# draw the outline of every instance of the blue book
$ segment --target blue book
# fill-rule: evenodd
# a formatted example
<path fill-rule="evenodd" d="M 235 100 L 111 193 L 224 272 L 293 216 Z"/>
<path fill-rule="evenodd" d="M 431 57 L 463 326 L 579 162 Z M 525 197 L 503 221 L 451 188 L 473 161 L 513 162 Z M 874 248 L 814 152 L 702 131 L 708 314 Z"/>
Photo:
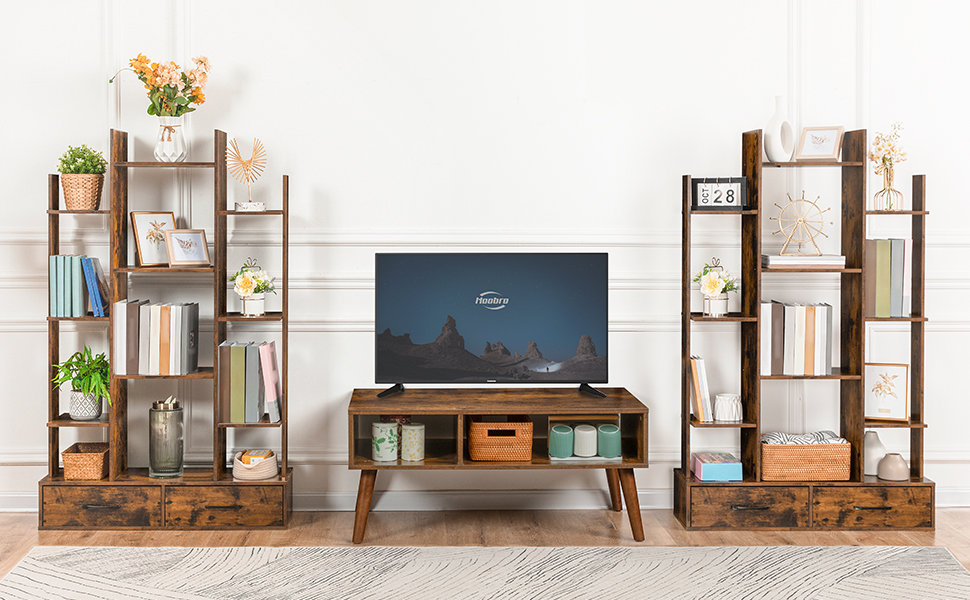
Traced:
<path fill-rule="evenodd" d="M 57 262 L 57 255 L 53 255 L 49 257 L 49 283 L 50 305 L 49 314 L 52 318 L 57 316 L 57 305 L 58 281 L 56 264 Z"/>
<path fill-rule="evenodd" d="M 55 317 L 64 317 L 68 315 L 65 312 L 65 306 L 64 302 L 65 296 L 65 290 L 68 284 L 68 280 L 66 275 L 67 271 L 67 257 L 63 255 L 56 255 L 56 262 L 57 291 Z"/>
<path fill-rule="evenodd" d="M 700 481 L 742 481 L 742 467 L 740 462 L 733 454 L 718 452 L 711 453 L 692 453 L 692 468 L 695 478 Z"/>
<path fill-rule="evenodd" d="M 105 316 L 105 304 L 106 300 L 102 297 L 99 287 L 98 281 L 92 263 L 92 259 L 86 257 L 82 257 L 81 262 L 86 287 L 91 303 L 93 315 L 96 317 L 101 317 Z"/>

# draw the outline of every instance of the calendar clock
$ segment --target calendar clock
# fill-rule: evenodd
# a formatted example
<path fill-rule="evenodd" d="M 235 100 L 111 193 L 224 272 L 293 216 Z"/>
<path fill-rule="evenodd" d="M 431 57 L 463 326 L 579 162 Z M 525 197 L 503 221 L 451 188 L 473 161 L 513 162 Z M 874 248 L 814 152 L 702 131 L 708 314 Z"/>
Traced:
<path fill-rule="evenodd" d="M 741 211 L 747 208 L 747 186 L 745 177 L 733 177 L 731 178 L 692 178 L 691 183 L 692 190 L 691 201 L 691 211 Z"/>

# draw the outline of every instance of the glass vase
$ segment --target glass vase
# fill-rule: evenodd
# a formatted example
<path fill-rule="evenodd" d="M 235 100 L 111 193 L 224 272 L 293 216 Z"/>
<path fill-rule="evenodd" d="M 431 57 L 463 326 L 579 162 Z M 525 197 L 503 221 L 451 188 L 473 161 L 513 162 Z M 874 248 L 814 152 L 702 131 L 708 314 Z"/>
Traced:
<path fill-rule="evenodd" d="M 894 182 L 894 168 L 890 166 L 883 169 L 883 189 L 878 192 L 874 195 L 874 210 L 893 211 L 897 211 L 902 210 L 903 197 L 902 193 L 893 188 Z"/>
<path fill-rule="evenodd" d="M 154 152 L 155 160 L 162 162 L 181 162 L 185 160 L 187 154 L 185 146 L 183 130 L 183 117 L 158 117 L 159 129 Z"/>
<path fill-rule="evenodd" d="M 178 401 L 170 402 L 155 402 L 150 410 L 149 421 L 149 476 L 161 478 L 179 477 L 183 476 L 184 441 L 183 410 Z"/>

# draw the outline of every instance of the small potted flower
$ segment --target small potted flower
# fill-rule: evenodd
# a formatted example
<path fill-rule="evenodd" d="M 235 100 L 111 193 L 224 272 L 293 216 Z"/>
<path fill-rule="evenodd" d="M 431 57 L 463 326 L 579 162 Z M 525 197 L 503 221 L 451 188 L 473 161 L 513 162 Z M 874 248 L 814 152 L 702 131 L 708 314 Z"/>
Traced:
<path fill-rule="evenodd" d="M 740 289 L 737 280 L 721 267 L 719 260 L 715 256 L 710 264 L 705 263 L 703 269 L 694 277 L 693 282 L 699 282 L 701 291 L 704 296 L 704 315 L 711 317 L 721 317 L 728 313 L 728 292 L 732 291 L 736 292 Z"/>
<path fill-rule="evenodd" d="M 234 290 L 242 301 L 242 315 L 247 316 L 260 316 L 265 314 L 265 292 L 271 292 L 275 294 L 274 278 L 269 276 L 266 271 L 260 268 L 254 259 L 248 258 L 241 268 L 230 277 L 229 281 L 234 283 Z"/>
<path fill-rule="evenodd" d="M 64 195 L 65 205 L 68 210 L 97 210 L 100 203 L 107 163 L 101 153 L 83 144 L 78 147 L 69 146 L 67 151 L 60 157 L 58 168 Z"/>
<path fill-rule="evenodd" d="M 54 365 L 57 369 L 57 375 L 52 379 L 55 389 L 68 382 L 72 385 L 69 416 L 74 420 L 83 421 L 96 420 L 101 416 L 102 410 L 101 399 L 106 400 L 110 407 L 111 401 L 109 390 L 109 363 L 104 352 L 95 356 L 86 344 L 81 351 L 76 352 L 60 365 Z"/>

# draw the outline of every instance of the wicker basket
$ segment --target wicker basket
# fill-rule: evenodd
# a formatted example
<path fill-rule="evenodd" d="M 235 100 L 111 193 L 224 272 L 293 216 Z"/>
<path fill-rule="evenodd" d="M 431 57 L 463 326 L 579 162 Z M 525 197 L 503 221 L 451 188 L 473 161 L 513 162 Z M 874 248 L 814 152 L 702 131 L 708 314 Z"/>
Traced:
<path fill-rule="evenodd" d="M 762 481 L 849 481 L 851 444 L 846 443 L 836 444 L 762 444 Z"/>
<path fill-rule="evenodd" d="M 508 417 L 509 423 L 472 421 L 469 426 L 468 441 L 470 459 L 478 461 L 516 462 L 530 461 L 532 456 L 533 424 L 527 416 Z"/>
<path fill-rule="evenodd" d="M 65 205 L 68 210 L 97 210 L 100 204 L 104 180 L 104 174 L 62 174 L 60 177 L 64 195 Z"/>
<path fill-rule="evenodd" d="M 105 443 L 75 443 L 61 453 L 64 466 L 64 480 L 99 480 L 105 478 L 108 474 L 108 453 L 109 445 Z"/>

